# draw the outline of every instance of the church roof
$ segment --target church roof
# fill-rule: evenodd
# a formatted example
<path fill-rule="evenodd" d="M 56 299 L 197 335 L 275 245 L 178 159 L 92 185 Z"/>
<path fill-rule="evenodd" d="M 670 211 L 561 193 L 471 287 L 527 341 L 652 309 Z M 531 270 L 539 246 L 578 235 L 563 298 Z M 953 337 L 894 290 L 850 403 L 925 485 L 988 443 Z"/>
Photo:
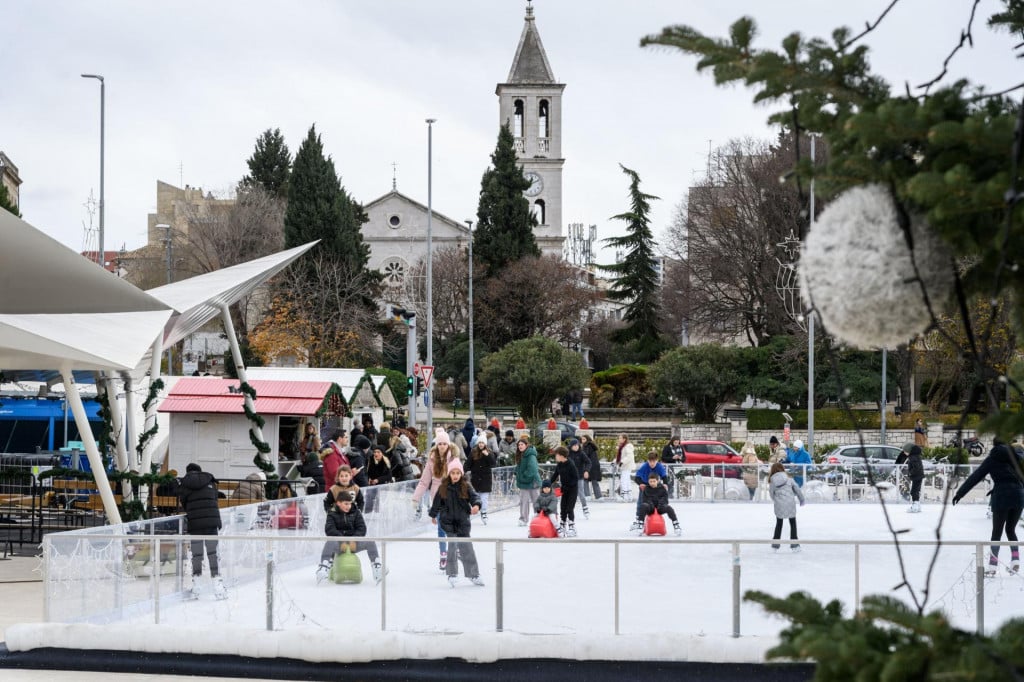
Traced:
<path fill-rule="evenodd" d="M 511 84 L 556 84 L 555 78 L 535 24 L 532 6 L 527 5 L 525 23 L 507 80 Z"/>
<path fill-rule="evenodd" d="M 375 205 L 393 197 L 412 205 L 425 213 L 429 210 L 427 206 L 403 194 L 396 189 L 394 189 L 389 192 L 369 202 L 363 206 L 364 211 Z M 432 215 L 434 219 L 438 219 L 461 231 L 468 233 L 469 231 L 468 227 L 463 223 L 458 222 L 443 214 L 439 213 L 436 209 L 432 209 Z"/>

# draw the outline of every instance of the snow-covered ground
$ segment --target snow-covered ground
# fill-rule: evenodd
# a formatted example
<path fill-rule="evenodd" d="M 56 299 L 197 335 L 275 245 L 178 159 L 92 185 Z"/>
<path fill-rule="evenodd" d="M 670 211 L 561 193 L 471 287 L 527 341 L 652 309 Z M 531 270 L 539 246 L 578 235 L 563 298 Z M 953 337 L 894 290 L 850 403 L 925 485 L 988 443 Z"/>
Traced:
<path fill-rule="evenodd" d="M 365 581 L 357 585 L 316 584 L 320 541 L 276 547 L 274 538 L 221 539 L 222 553 L 231 558 L 228 600 L 182 601 L 174 575 L 121 580 L 119 602 L 143 601 L 141 606 L 119 608 L 107 623 L 17 625 L 7 630 L 7 646 L 14 651 L 42 646 L 91 647 L 295 657 L 308 660 L 368 660 L 384 658 L 455 656 L 479 660 L 525 655 L 594 659 L 643 658 L 655 660 L 759 661 L 787 622 L 764 613 L 758 605 L 739 602 L 739 638 L 733 638 L 734 570 L 738 560 L 740 594 L 754 588 L 780 596 L 802 589 L 822 601 L 840 599 L 849 613 L 858 594 L 886 593 L 909 599 L 906 589 L 891 591 L 903 580 L 880 504 L 813 503 L 800 508 L 798 518 L 802 553 L 792 553 L 786 540 L 776 554 L 769 545 L 775 519 L 770 502 L 675 502 L 684 535 L 636 538 L 628 534 L 634 504 L 592 501 L 589 521 L 577 508 L 577 539 L 527 541 L 515 508 L 491 513 L 486 527 L 475 516 L 473 532 L 484 588 L 463 580 L 453 590 L 438 567 L 438 549 L 429 520 L 424 517 L 410 538 L 390 540 L 384 549 L 388 574 L 382 586 L 373 583 L 365 554 L 361 554 Z M 960 629 L 976 629 L 976 546 L 949 544 L 940 551 L 927 594 L 927 610 L 942 609 Z M 921 514 L 908 514 L 904 503 L 887 506 L 902 541 L 927 543 L 902 549 L 910 585 L 923 600 L 941 506 L 926 503 Z M 987 632 L 1024 610 L 1024 577 L 1001 570 L 996 578 L 984 580 L 984 624 Z M 985 541 L 991 528 L 983 504 L 966 504 L 947 508 L 942 535 L 944 543 Z M 50 609 L 50 620 L 61 620 L 60 602 L 71 604 L 99 581 L 68 585 Z M 268 631 L 266 559 L 277 548 L 271 579 L 273 631 Z M 358 649 L 339 643 L 338 635 L 359 637 Z M 499 590 L 497 550 L 500 539 L 503 563 Z M 161 601 L 158 613 L 151 606 L 157 585 Z M 297 561 L 280 561 L 289 552 L 301 555 Z M 1004 546 L 1000 556 L 1008 565 L 1010 551 Z M 882 542 L 854 548 L 855 542 Z"/>

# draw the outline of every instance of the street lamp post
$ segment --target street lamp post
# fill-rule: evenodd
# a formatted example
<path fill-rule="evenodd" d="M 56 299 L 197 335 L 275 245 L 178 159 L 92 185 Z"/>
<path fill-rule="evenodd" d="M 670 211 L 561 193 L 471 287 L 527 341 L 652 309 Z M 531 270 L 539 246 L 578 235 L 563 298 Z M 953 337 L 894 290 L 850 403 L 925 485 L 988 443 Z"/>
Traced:
<path fill-rule="evenodd" d="M 98 263 L 105 268 L 104 234 L 104 223 L 105 201 L 104 193 L 105 137 L 105 82 L 103 76 L 94 74 L 81 74 L 81 77 L 100 81 L 101 101 L 100 112 L 101 116 L 100 125 L 100 150 L 99 223 L 98 246 Z"/>
<path fill-rule="evenodd" d="M 166 274 L 167 284 L 171 284 L 173 280 L 173 246 L 171 230 L 171 225 L 167 224 L 156 224 L 156 228 L 165 230 L 165 235 L 162 239 L 165 245 L 166 253 Z M 172 374 L 172 347 L 168 346 L 166 350 L 167 372 L 168 377 Z"/>
<path fill-rule="evenodd" d="M 474 320 L 473 301 L 473 238 L 473 220 L 465 220 L 469 230 L 468 249 L 468 325 L 469 347 L 469 418 L 474 420 L 475 416 L 474 387 L 475 389 L 474 374 L 474 333 L 473 324 Z"/>
<path fill-rule="evenodd" d="M 426 339 L 427 365 L 433 367 L 432 345 L 433 329 L 432 300 L 432 126 L 437 120 L 429 117 L 426 121 L 428 128 L 428 190 L 427 225 L 426 312 L 427 316 Z M 433 437 L 433 391 L 429 386 L 425 386 L 426 402 L 425 406 L 427 415 L 427 441 L 428 449 Z"/>

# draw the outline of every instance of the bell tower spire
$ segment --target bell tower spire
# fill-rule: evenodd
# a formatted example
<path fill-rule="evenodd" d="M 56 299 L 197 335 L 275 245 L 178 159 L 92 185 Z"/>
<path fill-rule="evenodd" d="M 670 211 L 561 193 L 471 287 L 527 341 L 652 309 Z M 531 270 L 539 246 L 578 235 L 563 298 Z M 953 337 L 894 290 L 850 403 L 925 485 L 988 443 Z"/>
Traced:
<path fill-rule="evenodd" d="M 538 220 L 535 236 L 543 253 L 561 256 L 564 238 L 562 231 L 562 169 L 564 165 L 561 148 L 562 134 L 561 98 L 565 85 L 556 80 L 538 31 L 531 2 L 527 0 L 523 27 L 506 82 L 497 84 L 496 93 L 499 98 L 499 125 L 508 125 L 514 139 L 514 145 L 524 173 L 532 183 L 525 193 Z"/>

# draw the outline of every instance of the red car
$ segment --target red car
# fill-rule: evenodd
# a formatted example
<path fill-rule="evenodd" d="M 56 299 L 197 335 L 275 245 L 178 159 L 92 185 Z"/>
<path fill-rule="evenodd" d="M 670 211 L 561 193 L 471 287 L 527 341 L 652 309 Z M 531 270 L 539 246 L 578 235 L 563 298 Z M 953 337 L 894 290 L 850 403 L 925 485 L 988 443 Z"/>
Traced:
<path fill-rule="evenodd" d="M 681 444 L 685 453 L 685 464 L 717 464 L 738 465 L 742 463 L 742 457 L 728 445 L 720 441 L 700 440 L 682 440 Z M 738 477 L 741 471 L 739 466 L 731 466 L 710 469 L 708 473 L 715 476 Z"/>

